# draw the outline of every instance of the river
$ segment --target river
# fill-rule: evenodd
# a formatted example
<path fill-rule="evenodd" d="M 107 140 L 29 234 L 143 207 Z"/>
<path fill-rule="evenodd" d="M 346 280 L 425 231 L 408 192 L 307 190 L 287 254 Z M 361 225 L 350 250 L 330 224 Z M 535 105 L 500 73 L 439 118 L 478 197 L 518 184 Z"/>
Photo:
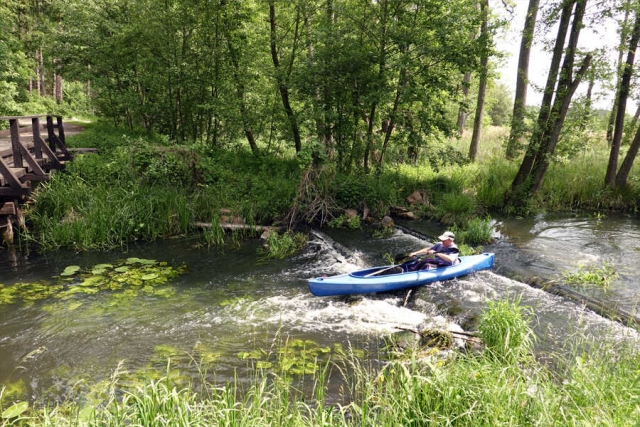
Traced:
<path fill-rule="evenodd" d="M 250 241 L 221 250 L 203 247 L 193 239 L 173 239 L 105 253 L 79 253 L 60 251 L 49 254 L 13 254 L 7 250 L 0 252 L 0 282 L 6 289 L 21 283 L 50 283 L 71 265 L 87 268 L 102 264 L 114 264 L 133 257 L 186 267 L 184 273 L 151 291 L 103 290 L 94 293 L 60 294 L 31 302 L 15 301 L 0 305 L 0 383 L 22 390 L 32 400 L 63 400 L 87 392 L 92 385 L 109 379 L 115 370 L 128 370 L 127 381 L 134 381 L 132 372 L 143 372 L 142 377 L 167 374 L 167 356 L 172 360 L 171 368 L 193 378 L 201 374 L 196 365 L 204 361 L 215 364 L 215 382 L 248 375 L 252 363 L 274 363 L 273 344 L 316 348 L 316 356 L 352 347 L 362 350 L 362 357 L 376 358 L 379 339 L 402 328 L 413 329 L 426 324 L 454 326 L 473 331 L 488 300 L 508 298 L 528 307 L 537 337 L 537 353 L 562 351 L 577 336 L 639 339 L 635 330 L 596 314 L 574 299 L 552 294 L 514 279 L 534 276 L 546 281 L 558 281 L 564 271 L 589 263 L 600 268 L 607 261 L 619 275 L 607 292 L 590 287 L 574 289 L 578 292 L 618 306 L 636 315 L 640 291 L 640 218 L 627 216 L 599 217 L 542 215 L 531 218 L 496 221 L 496 243 L 486 246 L 484 250 L 497 253 L 495 269 L 409 291 L 362 296 L 316 298 L 308 292 L 306 278 L 341 273 L 367 266 L 386 264 L 386 256 L 427 246 L 428 242 L 400 230 L 386 238 L 379 238 L 369 231 L 326 230 L 313 232 L 305 251 L 285 261 L 264 260 L 259 254 L 260 241 Z M 427 236 L 436 236 L 443 230 L 432 222 L 404 223 Z"/>

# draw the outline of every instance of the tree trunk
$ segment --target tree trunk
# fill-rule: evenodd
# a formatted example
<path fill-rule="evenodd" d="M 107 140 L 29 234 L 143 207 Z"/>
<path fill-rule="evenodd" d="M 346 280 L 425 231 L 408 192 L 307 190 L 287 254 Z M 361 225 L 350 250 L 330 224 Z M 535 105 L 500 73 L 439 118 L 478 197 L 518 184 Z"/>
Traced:
<path fill-rule="evenodd" d="M 525 129 L 524 117 L 526 110 L 526 98 L 527 92 L 529 64 L 533 35 L 535 29 L 540 0 L 530 0 L 527 11 L 527 15 L 522 33 L 517 72 L 516 88 L 510 134 L 507 144 L 506 153 L 506 159 L 514 159 L 518 150 L 519 141 L 523 134 Z"/>
<path fill-rule="evenodd" d="M 629 145 L 631 141 L 632 135 L 634 135 L 638 125 L 638 121 L 640 118 L 640 104 L 637 105 L 636 111 L 631 121 L 627 127 L 626 125 L 626 131 L 625 129 L 622 145 Z"/>
<path fill-rule="evenodd" d="M 388 16 L 388 0 L 382 0 L 380 3 L 381 10 L 380 29 L 380 49 L 378 53 L 378 84 L 380 89 L 382 89 L 386 68 L 386 54 L 388 34 L 387 22 Z M 366 144 L 364 156 L 364 169 L 365 173 L 369 173 L 369 163 L 370 157 L 375 148 L 375 145 L 373 129 L 375 129 L 376 115 L 379 99 L 378 95 L 376 98 L 371 102 L 366 139 Z"/>
<path fill-rule="evenodd" d="M 564 3 L 563 6 L 552 61 L 538 118 L 537 126 L 533 134 L 522 164 L 514 180 L 510 189 L 505 195 L 505 202 L 513 206 L 526 206 L 527 202 L 540 187 L 548 166 L 550 158 L 554 151 L 573 95 L 578 85 L 589 67 L 591 60 L 590 54 L 585 57 L 581 67 L 574 80 L 572 76 L 577 44 L 586 7 L 587 0 L 575 0 Z M 569 32 L 569 26 L 574 5 L 575 9 L 569 40 L 561 70 L 559 66 L 565 49 L 564 42 Z M 551 102 L 555 95 L 555 102 Z"/>
<path fill-rule="evenodd" d="M 636 157 L 640 148 L 640 126 L 636 132 L 633 140 L 622 164 L 616 176 L 615 183 L 616 187 L 622 188 L 627 185 L 628 178 Z M 640 108 L 637 110 L 640 111 Z"/>
<path fill-rule="evenodd" d="M 581 67 L 577 74 L 575 79 L 563 92 L 562 97 L 558 96 L 553 109 L 553 116 L 555 119 L 551 131 L 546 137 L 547 146 L 543 148 L 542 154 L 537 157 L 532 169 L 533 183 L 531 190 L 532 193 L 537 192 L 541 185 L 545 174 L 549 165 L 550 157 L 555 151 L 566 116 L 574 93 L 588 69 L 592 58 L 589 53 L 584 59 Z M 563 73 L 565 71 L 563 66 Z"/>
<path fill-rule="evenodd" d="M 590 53 L 586 56 L 575 78 L 572 77 L 579 36 L 583 23 L 587 0 L 577 0 L 568 45 L 565 52 L 565 57 L 559 77 L 555 99 L 551 112 L 549 126 L 543 137 L 539 155 L 537 156 L 532 169 L 532 181 L 531 194 L 535 193 L 541 185 L 550 161 L 550 157 L 554 152 L 574 93 L 589 67 L 592 58 Z"/>
<path fill-rule="evenodd" d="M 45 70 L 43 52 L 41 47 L 38 51 L 38 92 L 40 96 L 46 96 L 45 75 Z"/>
<path fill-rule="evenodd" d="M 571 20 L 571 14 L 574 2 L 567 2 L 563 6 L 549 72 L 536 125 L 521 165 L 508 193 L 507 198 L 514 197 L 517 204 L 529 196 L 524 195 L 527 193 L 525 184 L 529 176 L 539 150 L 543 134 L 548 128 L 548 121 L 560 67 L 565 42 Z"/>
<path fill-rule="evenodd" d="M 636 13 L 636 17 L 633 29 L 629 43 L 627 58 L 618 87 L 616 99 L 618 100 L 614 131 L 611 143 L 610 155 L 605 178 L 605 186 L 612 187 L 616 185 L 616 174 L 621 143 L 623 134 L 626 109 L 626 105 L 630 89 L 631 80 L 635 58 L 635 52 L 638 46 L 640 39 L 640 13 Z"/>
<path fill-rule="evenodd" d="M 382 165 L 389 141 L 396 124 L 396 119 L 400 103 L 406 83 L 407 79 L 407 69 L 403 65 L 400 71 L 396 93 L 392 110 L 389 116 L 387 127 L 386 126 L 384 140 L 378 163 L 378 167 L 379 169 Z M 403 51 L 403 56 L 407 52 Z"/>
<path fill-rule="evenodd" d="M 486 90 L 488 75 L 489 53 L 489 46 L 488 19 L 489 9 L 488 0 L 484 0 L 481 4 L 482 21 L 481 28 L 481 38 L 485 40 L 486 45 L 483 50 L 481 58 L 481 66 L 478 93 L 476 111 L 474 121 L 474 127 L 469 150 L 469 158 L 472 162 L 476 160 L 481 132 L 484 107 L 486 94 Z"/>
<path fill-rule="evenodd" d="M 233 70 L 233 74 L 236 90 L 236 97 L 239 103 L 239 106 L 244 132 L 250 147 L 253 153 L 257 153 L 258 149 L 257 145 L 248 117 L 248 112 L 245 101 L 245 88 L 240 76 L 239 63 L 238 54 L 231 41 L 232 40 L 228 40 L 228 44 L 229 54 Z"/>
<path fill-rule="evenodd" d="M 301 152 L 301 137 L 296 117 L 290 104 L 288 82 L 290 76 L 291 68 L 295 55 L 296 51 L 295 47 L 298 41 L 299 13 L 296 19 L 294 38 L 294 47 L 291 54 L 291 62 L 285 78 L 280 67 L 276 41 L 276 18 L 274 2 L 271 0 L 269 3 L 270 29 L 270 47 L 272 60 L 274 65 L 276 78 L 284 109 L 289 121 L 294 141 L 296 153 Z"/>
<path fill-rule="evenodd" d="M 469 113 L 466 103 L 468 99 L 469 92 L 469 88 L 471 81 L 471 72 L 465 72 L 463 79 L 462 90 L 464 101 L 464 103 L 460 105 L 458 113 L 458 117 L 456 126 L 458 130 L 458 135 L 461 136 L 464 134 L 464 129 Z"/>
<path fill-rule="evenodd" d="M 622 22 L 620 26 L 621 34 L 620 43 L 618 47 L 618 56 L 616 64 L 617 73 L 616 82 L 616 88 L 618 88 L 620 84 L 622 72 L 622 64 L 625 50 L 624 46 L 628 35 L 625 29 L 627 25 L 630 13 L 630 1 L 627 1 L 625 5 L 625 14 Z M 616 90 L 616 96 L 614 98 L 612 107 L 607 125 L 606 139 L 609 147 L 610 147 L 613 139 L 614 123 L 617 115 L 618 95 Z"/>

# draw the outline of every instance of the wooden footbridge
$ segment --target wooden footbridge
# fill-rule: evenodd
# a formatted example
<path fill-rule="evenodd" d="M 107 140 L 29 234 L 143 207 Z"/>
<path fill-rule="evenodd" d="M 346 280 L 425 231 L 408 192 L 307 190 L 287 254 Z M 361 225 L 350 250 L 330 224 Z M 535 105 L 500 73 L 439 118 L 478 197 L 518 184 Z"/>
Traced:
<path fill-rule="evenodd" d="M 0 232 L 5 243 L 12 244 L 14 226 L 24 227 L 24 221 L 21 212 L 20 206 L 27 201 L 38 182 L 49 180 L 52 173 L 65 167 L 66 162 L 72 160 L 73 156 L 66 147 L 63 120 L 61 116 L 45 115 L 35 115 L 33 116 L 18 116 L 0 117 L 0 123 L 9 121 L 9 131 L 0 131 Z"/>

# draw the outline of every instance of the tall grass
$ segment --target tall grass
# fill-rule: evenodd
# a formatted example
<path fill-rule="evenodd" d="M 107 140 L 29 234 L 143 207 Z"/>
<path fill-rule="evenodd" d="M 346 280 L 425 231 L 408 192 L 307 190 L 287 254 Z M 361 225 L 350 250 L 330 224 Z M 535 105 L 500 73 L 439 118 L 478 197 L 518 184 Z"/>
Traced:
<path fill-rule="evenodd" d="M 488 301 L 488 308 L 482 317 L 479 327 L 480 335 L 486 346 L 486 351 L 489 356 L 501 361 L 516 364 L 533 355 L 533 332 L 530 327 L 526 311 L 517 300 L 513 303 L 502 299 L 502 301 Z"/>
<path fill-rule="evenodd" d="M 100 149 L 100 154 L 81 155 L 67 165 L 65 172 L 54 175 L 52 180 L 38 188 L 26 213 L 28 224 L 27 239 L 34 241 L 43 249 L 48 250 L 64 247 L 82 250 L 91 249 L 107 249 L 124 245 L 135 240 L 151 241 L 168 236 L 191 233 L 195 222 L 207 222 L 219 217 L 222 209 L 230 210 L 243 216 L 248 224 L 270 224 L 280 218 L 287 210 L 293 197 L 297 183 L 297 165 L 290 160 L 273 158 L 259 158 L 247 153 L 235 153 L 205 149 L 197 145 L 185 146 L 172 145 L 160 138 L 148 138 L 134 134 L 123 134 L 119 131 L 103 126 L 94 126 L 70 140 L 77 138 L 86 146 L 97 145 Z M 224 241 L 223 236 L 208 233 L 204 237 L 206 242 L 218 244 Z"/>
<path fill-rule="evenodd" d="M 468 163 L 449 158 L 433 166 L 426 154 L 415 163 L 389 163 L 370 175 L 358 173 L 339 174 L 329 164 L 316 180 L 304 186 L 304 172 L 294 157 L 269 154 L 254 155 L 247 150 L 225 150 L 198 144 L 176 145 L 164 138 L 124 132 L 104 125 L 88 125 L 87 131 L 68 139 L 71 146 L 97 146 L 101 154 L 78 156 L 65 171 L 38 189 L 27 213 L 29 237 L 47 249 L 70 247 L 78 249 L 108 248 L 123 245 L 132 240 L 152 240 L 169 235 L 190 233 L 194 221 L 209 222 L 224 208 L 242 215 L 250 223 L 269 225 L 278 222 L 288 224 L 294 210 L 298 219 L 325 224 L 349 207 L 379 218 L 389 213 L 390 207 L 404 205 L 407 197 L 417 189 L 426 194 L 430 203 L 414 208 L 416 215 L 437 220 L 473 234 L 481 230 L 472 223 L 473 219 L 491 214 L 504 214 L 504 196 L 519 168 L 519 160 L 507 161 L 503 155 L 504 130 L 492 128 L 484 133 L 477 162 Z M 606 145 L 589 147 L 569 162 L 564 159 L 551 164 L 541 188 L 531 201 L 532 210 L 570 210 L 575 209 L 636 211 L 640 193 L 638 166 L 631 172 L 630 187 L 616 191 L 605 189 L 603 184 L 608 156 Z M 466 153 L 468 140 L 450 140 L 451 145 Z M 204 236 L 208 243 L 222 241 L 219 236 Z"/>
<path fill-rule="evenodd" d="M 129 425 L 216 426 L 340 426 L 380 426 L 384 427 L 453 426 L 637 426 L 639 418 L 638 367 L 640 363 L 639 342 L 580 339 L 569 352 L 547 356 L 544 364 L 535 360 L 528 336 L 529 326 L 523 308 L 516 302 L 494 302 L 484 314 L 482 335 L 488 351 L 445 354 L 411 352 L 380 367 L 352 356 L 335 359 L 313 375 L 293 377 L 283 372 L 256 368 L 248 383 L 234 379 L 218 385 L 209 383 L 204 387 L 179 386 L 168 377 L 128 389 L 119 388 L 119 369 L 104 387 L 100 400 L 87 400 L 84 408 L 81 400 L 68 401 L 54 408 L 47 406 L 29 408 L 10 406 L 12 402 L 0 404 L 0 413 L 6 413 L 1 425 L 40 426 L 125 426 Z M 341 373 L 341 378 L 330 379 L 328 372 L 332 365 Z"/>

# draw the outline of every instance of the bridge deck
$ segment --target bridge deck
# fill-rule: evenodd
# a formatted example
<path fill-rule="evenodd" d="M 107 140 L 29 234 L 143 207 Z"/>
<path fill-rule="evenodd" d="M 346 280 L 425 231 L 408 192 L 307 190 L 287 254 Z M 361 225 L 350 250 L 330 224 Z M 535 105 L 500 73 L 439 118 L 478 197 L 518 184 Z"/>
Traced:
<path fill-rule="evenodd" d="M 20 212 L 20 205 L 27 200 L 34 187 L 33 183 L 49 180 L 51 173 L 64 168 L 66 161 L 72 160 L 72 155 L 65 145 L 65 128 L 61 116 L 43 115 L 34 116 L 10 116 L 0 117 L 0 121 L 9 122 L 10 129 L 0 131 L 0 232 L 4 241 L 11 245 L 13 238 L 13 223 L 24 228 L 24 221 Z"/>

